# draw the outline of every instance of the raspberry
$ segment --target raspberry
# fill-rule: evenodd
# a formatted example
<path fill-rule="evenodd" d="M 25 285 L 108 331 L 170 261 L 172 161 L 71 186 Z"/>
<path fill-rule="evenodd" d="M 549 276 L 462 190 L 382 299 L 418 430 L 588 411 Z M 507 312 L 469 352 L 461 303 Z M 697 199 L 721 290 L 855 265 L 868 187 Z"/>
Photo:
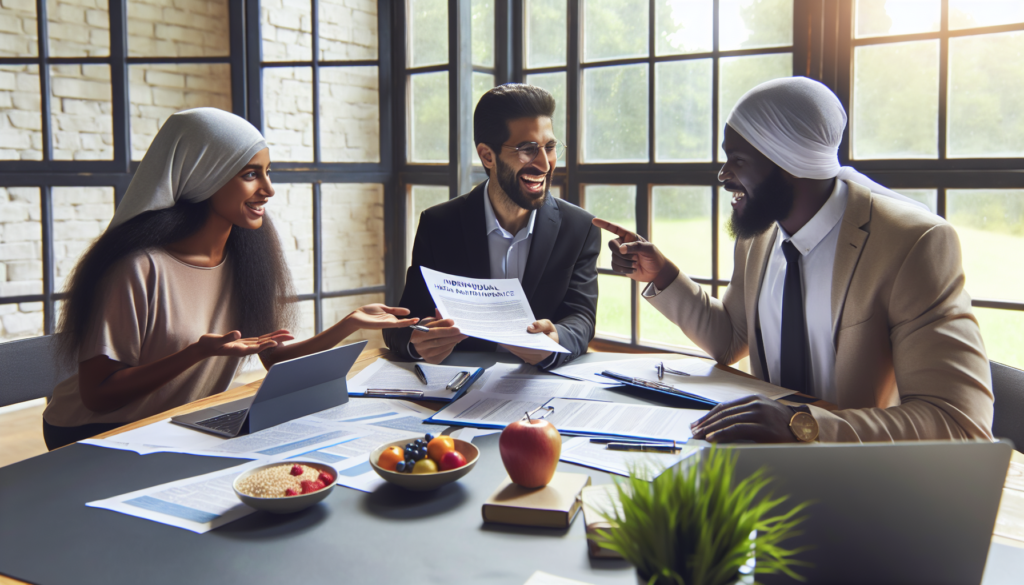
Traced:
<path fill-rule="evenodd" d="M 299 492 L 298 492 L 292 488 L 287 488 L 285 494 L 287 496 L 294 496 L 299 495 Z"/>
<path fill-rule="evenodd" d="M 293 465 L 290 471 L 290 475 L 294 476 L 298 476 L 303 475 L 304 471 L 301 465 L 296 464 L 294 465 Z"/>
<path fill-rule="evenodd" d="M 323 483 L 325 487 L 334 483 L 334 477 L 329 474 L 330 473 L 322 472 L 318 476 L 317 480 Z"/>
<path fill-rule="evenodd" d="M 308 480 L 302 480 L 301 485 L 302 493 L 304 494 L 311 493 L 318 490 L 323 489 L 325 486 L 321 481 L 317 480 L 312 481 Z"/>

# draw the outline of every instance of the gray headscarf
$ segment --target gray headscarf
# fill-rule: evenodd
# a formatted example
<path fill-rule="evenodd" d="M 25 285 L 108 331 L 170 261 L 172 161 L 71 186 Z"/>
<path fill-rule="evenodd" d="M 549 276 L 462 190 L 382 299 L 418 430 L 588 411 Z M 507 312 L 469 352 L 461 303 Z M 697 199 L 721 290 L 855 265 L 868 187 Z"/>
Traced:
<path fill-rule="evenodd" d="M 194 202 L 206 200 L 224 185 L 248 163 L 256 153 L 268 147 L 261 133 L 245 119 L 228 112 L 214 108 L 197 108 L 172 114 L 160 129 L 138 168 L 108 227 L 113 228 L 144 212 L 173 207 L 179 199 Z"/>
<path fill-rule="evenodd" d="M 841 167 L 838 158 L 838 150 L 847 121 L 847 116 L 840 101 L 830 89 L 821 83 L 804 77 L 792 77 L 772 80 L 758 85 L 739 99 L 726 123 L 759 151 L 784 170 L 798 178 L 823 179 L 837 178 L 865 186 L 873 192 L 900 200 L 927 209 L 925 205 L 880 185 L 851 167 Z"/>

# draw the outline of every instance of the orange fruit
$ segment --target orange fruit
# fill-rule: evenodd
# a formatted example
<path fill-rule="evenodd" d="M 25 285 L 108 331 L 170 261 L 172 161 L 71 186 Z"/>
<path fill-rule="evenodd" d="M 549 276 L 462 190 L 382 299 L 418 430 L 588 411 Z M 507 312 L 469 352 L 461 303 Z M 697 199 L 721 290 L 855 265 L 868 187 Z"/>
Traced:
<path fill-rule="evenodd" d="M 395 471 L 398 463 L 404 460 L 404 453 L 401 447 L 397 446 L 392 446 L 385 449 L 381 454 L 376 465 L 386 470 Z"/>
<path fill-rule="evenodd" d="M 439 465 L 442 458 L 447 453 L 455 450 L 454 440 L 449 436 L 437 436 L 428 443 L 427 449 L 429 458 Z"/>

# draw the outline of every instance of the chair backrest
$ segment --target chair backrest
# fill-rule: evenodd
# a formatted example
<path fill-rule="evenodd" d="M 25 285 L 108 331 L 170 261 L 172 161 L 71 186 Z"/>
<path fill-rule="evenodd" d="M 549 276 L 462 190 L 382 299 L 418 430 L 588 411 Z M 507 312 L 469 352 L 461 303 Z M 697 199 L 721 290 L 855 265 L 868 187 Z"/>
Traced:
<path fill-rule="evenodd" d="M 990 361 L 993 384 L 993 391 L 995 399 L 992 430 L 995 437 L 1010 439 L 1017 450 L 1024 448 L 1024 371 L 996 362 Z"/>
<path fill-rule="evenodd" d="M 22 340 L 0 343 L 0 406 L 14 404 L 51 395 L 55 385 L 72 374 L 57 364 L 53 336 L 42 336 Z"/>

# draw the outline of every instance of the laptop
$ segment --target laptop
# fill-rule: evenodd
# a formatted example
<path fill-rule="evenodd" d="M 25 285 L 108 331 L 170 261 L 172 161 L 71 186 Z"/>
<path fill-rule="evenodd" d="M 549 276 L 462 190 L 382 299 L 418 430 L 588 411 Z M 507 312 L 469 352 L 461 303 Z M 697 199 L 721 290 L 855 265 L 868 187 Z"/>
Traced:
<path fill-rule="evenodd" d="M 255 395 L 191 413 L 170 418 L 174 423 L 229 438 L 255 432 L 348 402 L 346 376 L 367 343 L 366 340 L 275 364 L 271 367 Z"/>
<path fill-rule="evenodd" d="M 909 442 L 881 444 L 737 445 L 737 482 L 763 466 L 774 479 L 767 489 L 774 494 L 791 496 L 778 510 L 806 501 L 814 501 L 804 512 L 806 519 L 798 528 L 803 534 L 782 543 L 786 548 L 813 547 L 798 557 L 814 564 L 796 569 L 810 583 L 859 584 L 961 584 L 981 582 L 1012 450 L 1008 443 L 973 442 Z M 759 583 L 792 582 L 781 576 L 758 575 Z"/>

